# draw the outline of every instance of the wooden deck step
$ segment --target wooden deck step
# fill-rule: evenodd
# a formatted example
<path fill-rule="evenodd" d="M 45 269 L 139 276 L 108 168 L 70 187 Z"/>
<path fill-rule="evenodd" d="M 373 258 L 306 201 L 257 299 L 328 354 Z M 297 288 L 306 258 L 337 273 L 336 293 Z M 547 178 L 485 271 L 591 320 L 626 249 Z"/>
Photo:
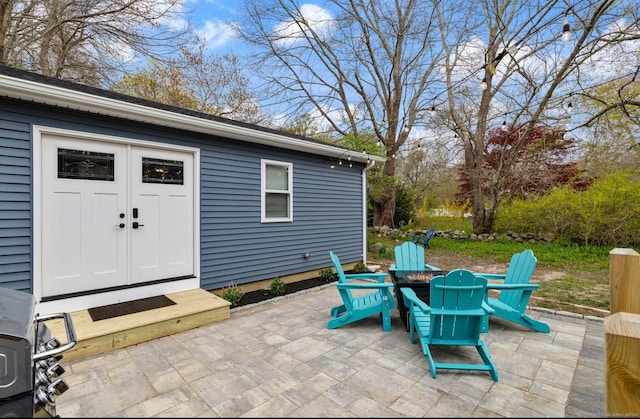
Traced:
<path fill-rule="evenodd" d="M 78 342 L 76 346 L 70 350 L 63 353 L 63 360 L 67 362 L 88 357 L 109 351 L 148 341 L 215 322 L 230 318 L 230 303 L 210 292 L 200 289 L 195 289 L 166 295 L 177 304 L 172 305 L 94 322 L 87 310 L 83 310 L 71 313 L 72 319 Z M 54 319 L 46 322 L 52 333 L 63 345 L 67 343 L 63 319 Z"/>

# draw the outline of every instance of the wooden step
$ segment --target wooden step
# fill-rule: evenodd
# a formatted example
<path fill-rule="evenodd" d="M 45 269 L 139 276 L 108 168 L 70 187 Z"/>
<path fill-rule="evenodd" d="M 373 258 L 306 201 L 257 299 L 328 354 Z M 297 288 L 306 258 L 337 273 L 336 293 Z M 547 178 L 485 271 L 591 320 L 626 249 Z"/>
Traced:
<path fill-rule="evenodd" d="M 70 313 L 78 342 L 75 347 L 63 353 L 64 362 L 80 359 L 159 338 L 230 318 L 230 303 L 210 292 L 200 289 L 195 289 L 166 295 L 177 304 L 98 321 L 93 321 L 87 309 Z M 67 343 L 67 338 L 63 319 L 54 319 L 46 322 L 52 333 L 63 345 Z"/>

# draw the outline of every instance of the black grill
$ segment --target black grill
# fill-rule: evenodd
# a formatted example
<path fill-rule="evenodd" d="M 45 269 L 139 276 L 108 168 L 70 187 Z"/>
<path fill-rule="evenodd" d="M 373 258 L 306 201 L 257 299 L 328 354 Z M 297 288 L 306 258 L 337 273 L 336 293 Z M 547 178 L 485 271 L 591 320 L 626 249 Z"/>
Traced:
<path fill-rule="evenodd" d="M 35 299 L 33 295 L 5 288 L 0 288 L 0 417 L 57 417 L 55 402 L 57 397 L 69 388 L 61 376 L 65 371 L 59 361 L 63 358 L 62 353 L 74 347 L 77 341 L 71 318 L 68 313 L 64 313 L 39 316 L 35 314 Z M 67 344 L 62 345 L 58 339 L 52 336 L 44 321 L 63 317 L 67 336 Z"/>

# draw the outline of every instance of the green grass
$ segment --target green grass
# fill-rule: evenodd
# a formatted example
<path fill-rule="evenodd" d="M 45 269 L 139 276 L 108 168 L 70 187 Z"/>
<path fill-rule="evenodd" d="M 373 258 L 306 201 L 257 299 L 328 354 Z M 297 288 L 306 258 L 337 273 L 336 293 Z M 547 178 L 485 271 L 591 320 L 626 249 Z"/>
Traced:
<path fill-rule="evenodd" d="M 440 254 L 455 253 L 463 256 L 501 262 L 508 262 L 513 254 L 520 252 L 525 249 L 531 249 L 537 257 L 539 265 L 564 269 L 573 268 L 579 268 L 586 271 L 604 269 L 608 268 L 608 259 L 611 248 L 606 247 L 567 245 L 556 243 L 519 243 L 509 239 L 496 240 L 489 242 L 434 237 L 430 242 L 429 253 Z M 370 237 L 368 245 L 380 242 L 383 246 L 380 252 L 370 256 L 375 259 L 386 259 L 394 257 L 393 250 L 396 244 L 409 239 L 399 235 L 386 237 Z"/>
<path fill-rule="evenodd" d="M 526 249 L 531 249 L 537 257 L 539 266 L 557 267 L 563 269 L 578 268 L 589 271 L 604 269 L 608 268 L 608 254 L 611 249 L 602 247 L 565 245 L 553 243 L 518 243 L 512 240 L 498 240 L 491 242 L 483 242 L 468 240 L 460 240 L 441 238 L 437 238 L 431 243 L 430 253 L 439 253 L 456 252 L 463 255 L 480 259 L 507 262 L 511 259 L 512 255 Z"/>

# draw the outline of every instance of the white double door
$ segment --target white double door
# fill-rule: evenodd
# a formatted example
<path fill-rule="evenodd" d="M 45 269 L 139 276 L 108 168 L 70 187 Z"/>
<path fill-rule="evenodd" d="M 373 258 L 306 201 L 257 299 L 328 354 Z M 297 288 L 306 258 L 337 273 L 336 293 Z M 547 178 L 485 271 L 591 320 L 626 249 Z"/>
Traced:
<path fill-rule="evenodd" d="M 123 288 L 160 280 L 182 279 L 194 276 L 194 157 L 192 153 L 144 146 L 77 139 L 54 135 L 42 136 L 42 266 L 41 293 L 44 298 Z M 161 175 L 165 169 L 177 178 L 165 181 Z"/>

